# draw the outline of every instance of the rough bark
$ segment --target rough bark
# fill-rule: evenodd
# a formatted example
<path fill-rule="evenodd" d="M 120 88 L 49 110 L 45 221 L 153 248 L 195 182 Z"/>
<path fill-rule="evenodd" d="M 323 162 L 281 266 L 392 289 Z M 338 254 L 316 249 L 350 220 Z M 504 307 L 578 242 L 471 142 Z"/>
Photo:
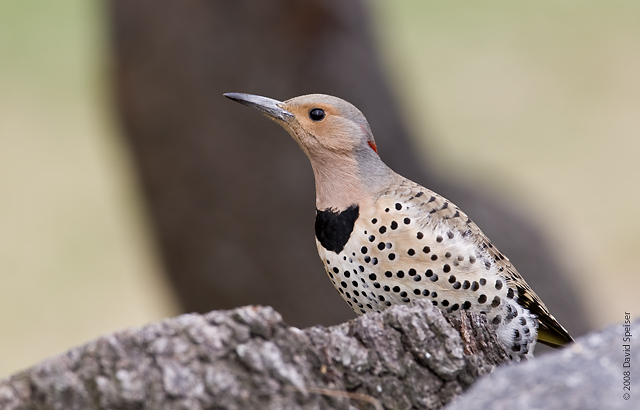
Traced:
<path fill-rule="evenodd" d="M 449 320 L 429 303 L 419 302 L 411 305 L 393 307 L 380 314 L 369 314 L 344 324 L 327 328 L 318 326 L 302 330 L 288 326 L 273 308 L 252 306 L 226 311 L 214 311 L 205 315 L 191 314 L 102 337 L 0 382 L 0 407 L 4 410 L 31 409 L 256 409 L 320 408 L 347 409 L 353 404 L 362 409 L 373 408 L 405 409 L 416 408 L 439 409 L 465 390 L 478 378 L 509 359 L 482 316 L 465 313 L 457 320 Z"/>
<path fill-rule="evenodd" d="M 448 197 L 474 219 L 519 269 L 556 316 L 575 335 L 587 330 L 585 311 L 538 229 L 524 217 L 484 193 L 483 187 L 471 189 L 438 179 L 426 160 L 417 158 L 400 109 L 395 103 L 370 32 L 366 2 L 358 1 L 326 0 L 219 1 L 199 0 L 170 2 L 113 0 L 108 2 L 111 12 L 114 78 L 117 91 L 116 104 L 139 173 L 166 270 L 186 311 L 202 312 L 254 303 L 274 306 L 291 323 L 299 326 L 340 323 L 354 316 L 326 280 L 313 241 L 314 198 L 313 177 L 307 159 L 284 131 L 255 113 L 243 110 L 220 95 L 224 92 L 247 92 L 282 99 L 313 92 L 332 94 L 349 100 L 364 112 L 372 126 L 382 158 L 398 172 Z"/>
<path fill-rule="evenodd" d="M 635 358 L 640 348 L 640 320 L 636 320 L 631 326 L 627 335 L 623 326 L 618 324 L 601 331 L 592 333 L 578 340 L 577 343 L 567 348 L 518 366 L 509 366 L 499 369 L 473 386 L 470 390 L 445 409 L 449 410 L 474 410 L 478 409 L 513 410 L 561 409 L 566 410 L 619 410 L 640 408 L 640 394 L 638 390 L 637 362 Z M 630 371 L 630 390 L 624 390 L 624 371 Z M 622 367 L 626 357 L 629 361 L 629 367 Z M 627 341 L 623 339 L 629 335 L 633 335 Z M 622 345 L 629 345 L 628 350 Z"/>

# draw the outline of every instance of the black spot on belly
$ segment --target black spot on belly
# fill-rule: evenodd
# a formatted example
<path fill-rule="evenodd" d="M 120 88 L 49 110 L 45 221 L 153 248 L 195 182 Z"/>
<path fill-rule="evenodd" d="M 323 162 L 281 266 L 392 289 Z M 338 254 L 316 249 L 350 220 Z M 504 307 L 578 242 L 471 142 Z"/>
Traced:
<path fill-rule="evenodd" d="M 317 210 L 315 225 L 315 232 L 318 240 L 324 248 L 337 254 L 341 252 L 348 241 L 353 230 L 355 222 L 359 215 L 359 206 L 354 204 L 343 211 L 335 211 L 328 209 L 323 211 Z"/>

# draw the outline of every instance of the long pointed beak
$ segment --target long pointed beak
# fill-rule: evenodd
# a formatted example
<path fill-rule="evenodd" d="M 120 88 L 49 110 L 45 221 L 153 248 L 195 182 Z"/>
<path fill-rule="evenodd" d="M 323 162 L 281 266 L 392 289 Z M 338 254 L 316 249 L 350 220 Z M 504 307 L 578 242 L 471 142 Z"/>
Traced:
<path fill-rule="evenodd" d="M 288 111 L 279 106 L 283 103 L 277 100 L 261 96 L 241 93 L 225 93 L 224 96 L 241 104 L 252 107 L 269 116 L 275 119 L 286 121 L 286 119 L 295 117 L 294 115 Z"/>

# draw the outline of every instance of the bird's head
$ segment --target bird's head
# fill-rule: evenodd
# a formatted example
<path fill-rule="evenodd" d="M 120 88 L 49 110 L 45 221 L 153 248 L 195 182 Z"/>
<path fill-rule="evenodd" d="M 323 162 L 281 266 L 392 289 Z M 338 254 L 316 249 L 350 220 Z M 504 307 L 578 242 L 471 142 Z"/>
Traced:
<path fill-rule="evenodd" d="M 354 155 L 364 148 L 377 154 L 377 148 L 367 120 L 361 112 L 353 105 L 339 98 L 321 94 L 313 94 L 296 97 L 282 102 L 268 98 L 249 94 L 233 93 L 227 93 L 225 96 L 242 104 L 253 107 L 278 123 L 286 129 L 310 157 L 318 155 Z"/>
<path fill-rule="evenodd" d="M 286 129 L 309 157 L 316 178 L 317 200 L 322 203 L 330 190 L 334 198 L 346 190 L 357 192 L 372 191 L 389 177 L 392 173 L 378 157 L 376 144 L 366 118 L 355 106 L 339 98 L 321 94 L 302 95 L 282 102 L 273 99 L 249 94 L 227 93 L 225 96 L 242 104 L 255 108 Z"/>

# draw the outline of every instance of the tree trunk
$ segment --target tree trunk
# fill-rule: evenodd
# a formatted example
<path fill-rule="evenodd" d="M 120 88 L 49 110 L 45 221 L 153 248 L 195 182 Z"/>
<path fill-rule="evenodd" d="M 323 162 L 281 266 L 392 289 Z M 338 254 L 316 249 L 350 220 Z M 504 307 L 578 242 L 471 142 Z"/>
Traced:
<path fill-rule="evenodd" d="M 520 215 L 483 193 L 483 187 L 472 189 L 437 179 L 427 171 L 429 162 L 418 159 L 388 85 L 370 31 L 366 2 L 358 1 L 324 0 L 221 1 L 199 0 L 173 2 L 110 0 L 117 107 L 136 163 L 167 272 L 186 311 L 200 312 L 255 303 L 275 306 L 289 322 L 301 326 L 338 323 L 354 316 L 329 283 L 316 253 L 313 228 L 315 214 L 313 176 L 305 156 L 283 130 L 258 115 L 242 110 L 222 96 L 222 92 L 246 92 L 282 99 L 313 92 L 337 95 L 359 107 L 369 119 L 383 160 L 396 171 L 444 195 L 466 211 L 513 262 L 559 320 L 575 335 L 588 329 L 585 311 L 538 229 Z"/>

